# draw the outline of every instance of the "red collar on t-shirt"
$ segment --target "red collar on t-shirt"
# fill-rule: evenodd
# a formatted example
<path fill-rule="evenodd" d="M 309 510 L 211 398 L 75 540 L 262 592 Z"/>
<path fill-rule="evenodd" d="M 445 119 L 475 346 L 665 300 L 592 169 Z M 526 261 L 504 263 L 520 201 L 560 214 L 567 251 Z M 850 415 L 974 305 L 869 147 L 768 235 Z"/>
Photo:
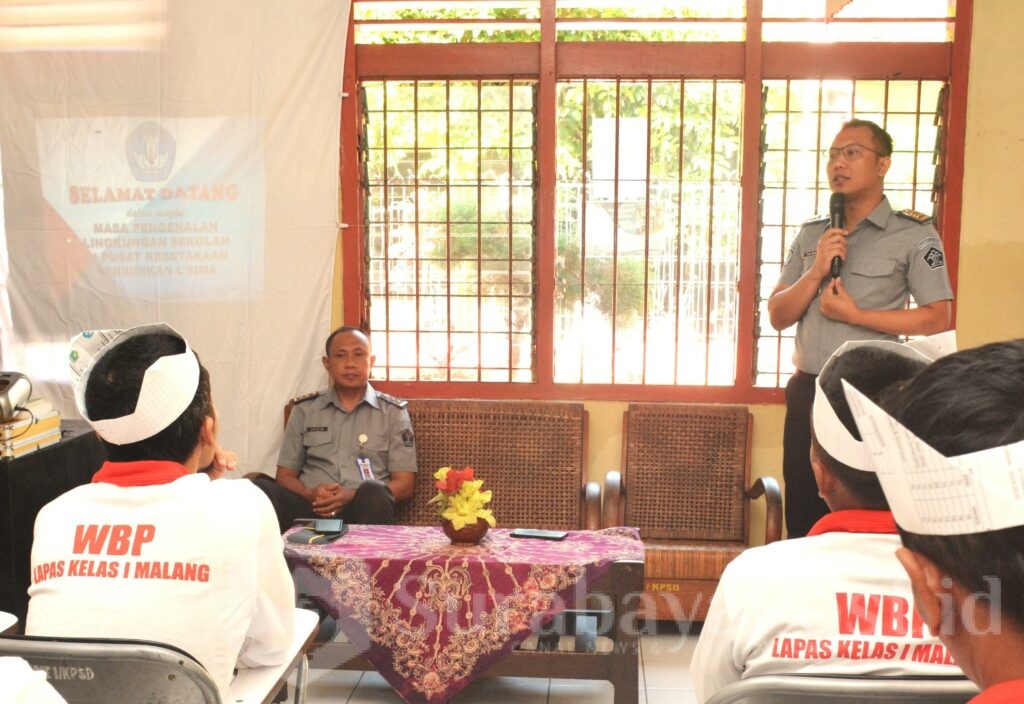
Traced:
<path fill-rule="evenodd" d="M 92 478 L 92 483 L 108 483 L 123 487 L 146 486 L 170 483 L 190 473 L 186 467 L 176 462 L 168 461 L 148 461 L 116 462 L 106 461 Z"/>
<path fill-rule="evenodd" d="M 968 704 L 1019 704 L 1024 698 L 1024 679 L 1019 679 L 1002 682 L 986 689 L 980 694 L 971 699 Z"/>
<path fill-rule="evenodd" d="M 875 510 L 851 509 L 835 511 L 826 515 L 817 521 L 808 533 L 808 537 L 835 532 L 897 534 L 897 527 L 891 512 L 887 510 Z"/>

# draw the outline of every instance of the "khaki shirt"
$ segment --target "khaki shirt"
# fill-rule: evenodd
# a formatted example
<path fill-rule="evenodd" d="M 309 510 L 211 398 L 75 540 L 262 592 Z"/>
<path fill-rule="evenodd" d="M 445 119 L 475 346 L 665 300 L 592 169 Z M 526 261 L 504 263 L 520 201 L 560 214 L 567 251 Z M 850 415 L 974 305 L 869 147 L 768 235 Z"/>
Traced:
<path fill-rule="evenodd" d="M 364 398 L 350 413 L 343 410 L 333 388 L 322 391 L 314 397 L 295 403 L 289 418 L 277 465 L 300 471 L 299 479 L 309 489 L 325 483 L 337 483 L 347 489 L 356 489 L 362 481 L 355 461 L 361 454 L 369 458 L 374 476 L 378 480 L 387 481 L 392 471 L 413 473 L 417 470 L 415 444 L 411 421 L 404 402 L 377 392 L 368 383 Z M 358 441 L 362 434 L 367 438 L 365 444 Z"/>
<path fill-rule="evenodd" d="M 903 308 L 911 295 L 918 306 L 953 298 L 941 240 L 931 223 L 892 209 L 886 197 L 848 236 L 848 253 L 841 272 L 844 286 L 860 308 L 867 310 L 893 310 Z M 830 288 L 831 278 L 822 279 L 819 291 L 798 323 L 793 361 L 797 368 L 807 373 L 818 374 L 826 361 L 843 342 L 850 340 L 883 339 L 896 340 L 897 336 L 825 318 L 820 309 L 819 296 Z M 817 242 L 829 226 L 828 217 L 805 222 L 792 245 L 781 273 L 780 283 L 791 286 L 814 265 Z"/>

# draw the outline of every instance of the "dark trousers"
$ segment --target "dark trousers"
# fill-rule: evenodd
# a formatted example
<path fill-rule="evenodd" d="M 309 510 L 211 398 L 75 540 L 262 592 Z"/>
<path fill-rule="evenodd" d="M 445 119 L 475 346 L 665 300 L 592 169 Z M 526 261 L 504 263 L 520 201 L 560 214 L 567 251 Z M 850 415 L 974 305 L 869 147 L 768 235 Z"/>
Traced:
<path fill-rule="evenodd" d="M 818 494 L 818 489 L 810 464 L 811 414 L 816 385 L 816 376 L 798 371 L 790 379 L 785 389 L 786 409 L 783 443 L 783 474 L 785 494 L 784 503 L 788 538 L 804 537 L 817 520 L 829 512 L 828 507 Z"/>
<path fill-rule="evenodd" d="M 376 480 L 366 480 L 360 485 L 351 501 L 343 508 L 338 517 L 348 524 L 365 524 L 388 525 L 394 524 L 396 502 L 392 492 L 386 483 Z M 280 529 L 283 532 L 292 526 L 297 518 L 317 518 L 313 511 L 312 504 L 300 495 L 278 484 L 273 477 L 263 474 L 249 476 L 253 483 L 267 495 L 273 506 L 278 518 Z"/>

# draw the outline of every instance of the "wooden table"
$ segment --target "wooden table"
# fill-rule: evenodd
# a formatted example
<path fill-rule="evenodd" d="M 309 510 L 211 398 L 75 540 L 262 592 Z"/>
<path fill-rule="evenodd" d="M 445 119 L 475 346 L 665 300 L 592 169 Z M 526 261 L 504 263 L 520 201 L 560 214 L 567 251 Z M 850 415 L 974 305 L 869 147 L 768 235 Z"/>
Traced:
<path fill-rule="evenodd" d="M 350 526 L 348 533 L 331 545 L 286 544 L 286 553 L 299 593 L 310 595 L 335 618 L 350 644 L 331 643 L 313 656 L 312 667 L 352 668 L 366 665 L 352 658 L 361 654 L 409 703 L 445 702 L 485 673 L 610 679 L 616 686 L 616 703 L 637 700 L 637 635 L 618 611 L 606 620 L 607 633 L 618 646 L 609 653 L 553 653 L 513 651 L 517 645 L 560 613 L 583 602 L 593 586 L 616 569 L 619 590 L 612 600 L 622 612 L 630 591 L 637 597 L 642 591 L 643 547 L 636 529 L 622 528 L 599 531 L 573 531 L 562 541 L 515 539 L 505 529 L 492 529 L 478 546 L 452 545 L 439 528 L 402 526 Z"/>

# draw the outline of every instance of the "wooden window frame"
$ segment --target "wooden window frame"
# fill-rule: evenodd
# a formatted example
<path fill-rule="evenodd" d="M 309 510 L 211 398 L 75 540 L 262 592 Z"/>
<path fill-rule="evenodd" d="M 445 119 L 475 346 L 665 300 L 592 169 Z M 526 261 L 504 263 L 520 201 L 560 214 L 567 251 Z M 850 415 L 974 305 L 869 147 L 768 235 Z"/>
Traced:
<path fill-rule="evenodd" d="M 374 381 L 376 387 L 405 397 L 559 399 L 583 400 L 748 403 L 782 403 L 783 388 L 756 388 L 753 383 L 757 258 L 760 140 L 750 126 L 761 124 L 761 83 L 769 79 L 943 80 L 950 84 L 945 126 L 945 182 L 938 193 L 937 212 L 954 294 L 957 288 L 968 72 L 973 0 L 958 0 L 952 43 L 847 42 L 830 44 L 762 42 L 762 0 L 747 0 L 746 42 L 556 42 L 555 0 L 541 0 L 541 41 L 537 43 L 356 45 L 354 19 L 350 19 L 344 72 L 341 129 L 341 198 L 344 226 L 340 233 L 344 324 L 366 326 L 368 319 L 364 281 L 365 239 L 358 147 L 360 112 L 357 87 L 359 80 L 491 78 L 524 78 L 538 81 L 537 116 L 537 205 L 536 382 L 472 382 Z M 741 227 L 736 383 L 731 386 L 686 386 L 619 384 L 562 384 L 553 382 L 553 301 L 555 219 L 556 81 L 567 78 L 680 78 L 740 79 L 744 82 Z"/>

